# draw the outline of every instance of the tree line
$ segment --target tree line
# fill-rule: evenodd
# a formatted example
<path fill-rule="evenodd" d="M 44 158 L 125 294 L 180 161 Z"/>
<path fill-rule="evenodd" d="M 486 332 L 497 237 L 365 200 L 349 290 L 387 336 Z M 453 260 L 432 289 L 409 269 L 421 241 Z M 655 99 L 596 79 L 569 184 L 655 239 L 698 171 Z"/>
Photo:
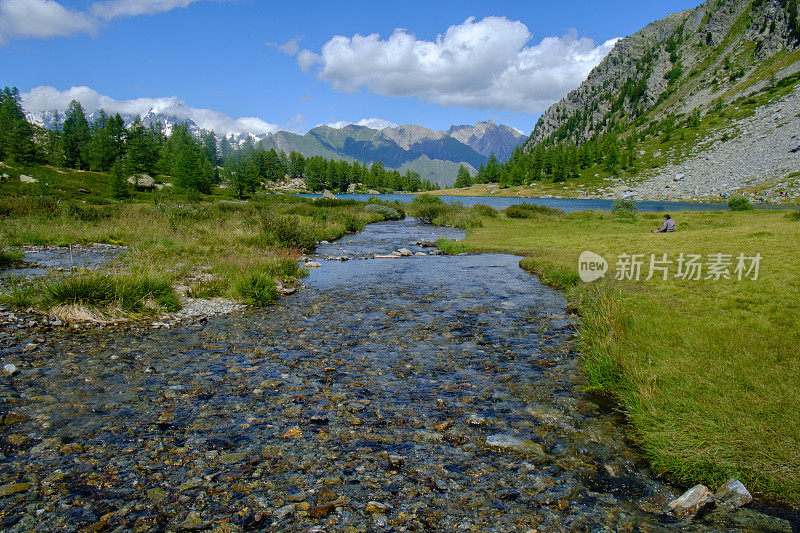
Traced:
<path fill-rule="evenodd" d="M 398 170 L 386 169 L 379 161 L 369 166 L 357 161 L 351 162 L 315 156 L 307 158 L 298 152 L 284 153 L 247 139 L 241 145 L 224 136 L 218 139 L 214 132 L 205 132 L 196 137 L 186 124 L 175 125 L 167 136 L 160 124 L 145 125 L 138 116 L 128 126 L 119 114 L 110 116 L 101 110 L 89 121 L 81 104 L 73 99 L 63 116 L 57 113 L 52 127 L 46 129 L 30 123 L 26 119 L 18 89 L 6 87 L 0 91 L 0 160 L 21 164 L 44 164 L 81 170 L 111 172 L 114 196 L 124 196 L 127 190 L 126 181 L 128 176 L 142 174 L 171 176 L 178 187 L 210 194 L 213 185 L 228 182 L 240 196 L 254 192 L 265 182 L 281 182 L 288 178 L 305 178 L 308 189 L 315 191 L 326 189 L 345 192 L 351 184 L 362 184 L 371 189 L 412 191 L 436 189 L 435 185 L 410 169 L 401 174 Z"/>
<path fill-rule="evenodd" d="M 546 179 L 556 182 L 562 182 L 572 178 L 578 178 L 580 170 L 600 165 L 604 170 L 612 173 L 633 168 L 637 159 L 635 139 L 629 138 L 622 144 L 615 134 L 605 134 L 577 144 L 562 142 L 539 143 L 527 152 L 521 145 L 516 147 L 508 161 L 501 164 L 492 153 L 486 164 L 480 166 L 477 175 L 473 178 L 463 166 L 459 169 L 454 187 L 463 187 L 483 183 L 497 183 L 501 186 L 513 186 L 526 185 Z"/>

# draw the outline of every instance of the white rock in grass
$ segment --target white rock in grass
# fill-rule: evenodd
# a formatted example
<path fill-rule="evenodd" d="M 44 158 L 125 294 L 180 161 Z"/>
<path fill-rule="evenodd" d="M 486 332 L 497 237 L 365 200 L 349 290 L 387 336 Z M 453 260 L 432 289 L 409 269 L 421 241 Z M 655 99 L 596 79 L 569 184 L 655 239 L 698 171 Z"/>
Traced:
<path fill-rule="evenodd" d="M 20 182 L 25 183 L 37 183 L 38 181 L 37 179 L 27 175 L 22 174 L 19 176 Z"/>
<path fill-rule="evenodd" d="M 722 506 L 735 508 L 740 507 L 749 503 L 753 500 L 752 496 L 743 484 L 738 479 L 730 479 L 714 493 L 714 498 L 717 503 Z"/>
<path fill-rule="evenodd" d="M 714 501 L 714 497 L 709 488 L 699 483 L 688 490 L 678 498 L 669 503 L 670 512 L 677 518 L 694 517 L 703 506 Z"/>

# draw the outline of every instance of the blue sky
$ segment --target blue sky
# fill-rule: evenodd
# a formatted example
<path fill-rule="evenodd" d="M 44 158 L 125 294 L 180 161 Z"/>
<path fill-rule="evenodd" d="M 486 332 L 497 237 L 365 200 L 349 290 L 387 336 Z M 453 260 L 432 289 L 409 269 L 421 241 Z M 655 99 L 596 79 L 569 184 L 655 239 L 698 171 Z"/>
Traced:
<path fill-rule="evenodd" d="M 188 107 L 214 110 L 230 117 L 257 117 L 271 126 L 303 132 L 320 123 L 378 118 L 397 124 L 415 123 L 434 129 L 492 119 L 529 133 L 542 109 L 569 88 L 573 88 L 612 45 L 606 41 L 635 32 L 652 20 L 696 5 L 696 0 L 624 1 L 425 2 L 413 0 L 401 2 L 272 2 L 252 0 L 0 0 L 0 85 L 16 85 L 24 94 L 41 85 L 64 91 L 74 86 L 85 86 L 116 101 L 177 97 Z M 57 95 L 41 93 L 30 105 L 56 105 Z"/>

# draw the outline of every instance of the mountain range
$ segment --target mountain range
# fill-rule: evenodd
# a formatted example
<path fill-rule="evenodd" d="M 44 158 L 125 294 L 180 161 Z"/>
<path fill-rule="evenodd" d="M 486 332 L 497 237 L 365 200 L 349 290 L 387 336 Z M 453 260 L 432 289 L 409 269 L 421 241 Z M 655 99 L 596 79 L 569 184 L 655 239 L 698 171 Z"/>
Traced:
<path fill-rule="evenodd" d="M 304 134 L 282 131 L 271 133 L 226 133 L 229 139 L 239 144 L 249 140 L 267 149 L 272 148 L 286 152 L 296 151 L 307 157 L 320 156 L 331 159 L 363 162 L 369 164 L 381 161 L 385 167 L 402 171 L 411 170 L 419 173 L 421 177 L 442 186 L 452 185 L 460 165 L 464 165 L 472 174 L 494 154 L 500 162 L 507 160 L 515 148 L 526 140 L 526 136 L 507 126 L 486 121 L 473 125 L 456 125 L 445 131 L 434 131 L 419 125 L 406 125 L 376 129 L 352 124 L 337 128 L 325 125 L 317 126 Z M 184 118 L 188 113 L 167 114 L 154 109 L 140 116 L 145 125 L 159 124 L 168 134 L 176 124 L 186 123 L 194 134 L 201 135 L 207 131 L 191 118 Z M 46 128 L 53 128 L 57 123 L 58 116 L 55 111 L 28 113 L 28 120 Z M 90 122 L 96 118 L 98 111 L 93 110 L 86 114 Z M 128 125 L 137 115 L 124 114 L 123 118 Z"/>

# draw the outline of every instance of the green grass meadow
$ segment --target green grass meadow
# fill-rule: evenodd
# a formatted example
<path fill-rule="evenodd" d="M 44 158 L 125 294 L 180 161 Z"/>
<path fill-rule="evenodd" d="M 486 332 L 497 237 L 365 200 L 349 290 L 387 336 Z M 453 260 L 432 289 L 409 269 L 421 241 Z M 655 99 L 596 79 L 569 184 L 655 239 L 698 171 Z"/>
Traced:
<path fill-rule="evenodd" d="M 795 212 L 758 210 L 742 212 L 673 212 L 679 230 L 669 234 L 650 234 L 662 222 L 660 213 L 620 216 L 607 212 L 582 212 L 534 219 L 484 218 L 482 226 L 471 229 L 464 244 L 472 251 L 501 251 L 524 255 L 521 265 L 555 287 L 566 289 L 570 303 L 581 313 L 580 342 L 588 389 L 614 394 L 632 425 L 633 435 L 656 471 L 688 484 L 702 482 L 715 486 L 733 476 L 741 479 L 750 489 L 769 499 L 794 506 L 800 503 L 800 259 L 800 220 Z M 676 280 L 677 265 L 673 265 L 665 281 L 660 270 L 654 278 L 646 281 L 651 253 L 661 260 L 665 252 L 674 261 L 682 254 L 730 254 L 761 255 L 759 279 Z M 609 272 L 600 282 L 584 283 L 578 280 L 578 257 L 583 250 L 595 251 L 609 261 Z M 641 281 L 613 280 L 619 254 L 644 254 Z"/>

